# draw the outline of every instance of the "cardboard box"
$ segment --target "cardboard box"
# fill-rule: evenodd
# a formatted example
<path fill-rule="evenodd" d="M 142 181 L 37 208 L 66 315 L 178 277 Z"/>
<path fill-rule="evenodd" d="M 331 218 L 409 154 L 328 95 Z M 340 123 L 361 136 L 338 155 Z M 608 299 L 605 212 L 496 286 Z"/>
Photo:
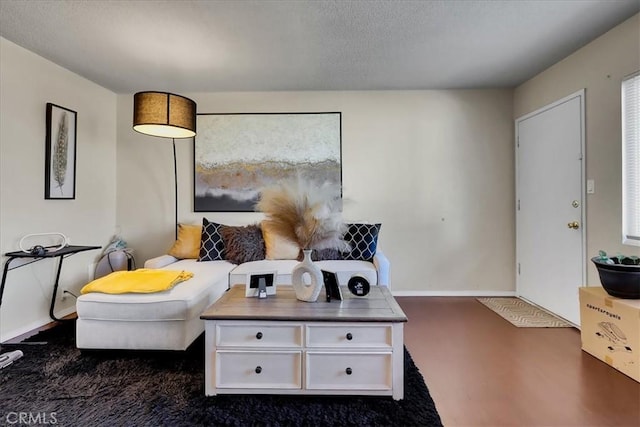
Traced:
<path fill-rule="evenodd" d="M 581 333 L 582 349 L 592 355 L 639 382 L 640 382 L 640 299 L 622 299 L 611 296 L 601 287 L 583 287 L 579 289 L 581 326 Z"/>

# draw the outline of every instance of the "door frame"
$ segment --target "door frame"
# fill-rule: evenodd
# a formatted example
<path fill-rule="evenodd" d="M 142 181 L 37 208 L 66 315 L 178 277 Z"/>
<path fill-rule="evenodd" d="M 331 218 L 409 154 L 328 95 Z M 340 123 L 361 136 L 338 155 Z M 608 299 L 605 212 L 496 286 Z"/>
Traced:
<path fill-rule="evenodd" d="M 515 267 L 516 277 L 516 296 L 520 296 L 520 280 L 519 265 L 520 261 L 519 246 L 519 217 L 518 213 L 519 209 L 520 192 L 519 171 L 519 124 L 523 121 L 576 98 L 580 100 L 580 137 L 581 163 L 580 161 L 581 174 L 580 178 L 581 184 L 581 195 L 582 199 L 580 215 L 581 227 L 581 251 L 582 269 L 581 286 L 586 286 L 587 268 L 586 256 L 587 246 L 587 236 L 586 207 L 587 203 L 586 184 L 586 137 L 585 114 L 585 101 L 586 89 L 584 88 L 554 102 L 553 102 L 525 115 L 515 119 L 515 141 L 514 150 L 515 154 L 516 192 L 515 208 L 516 240 L 516 263 Z"/>

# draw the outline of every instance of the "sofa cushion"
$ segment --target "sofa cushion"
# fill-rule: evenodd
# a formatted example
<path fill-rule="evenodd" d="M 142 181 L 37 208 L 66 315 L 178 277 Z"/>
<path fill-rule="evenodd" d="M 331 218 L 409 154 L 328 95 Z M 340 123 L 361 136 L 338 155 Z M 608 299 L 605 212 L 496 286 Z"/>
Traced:
<path fill-rule="evenodd" d="M 313 249 L 311 256 L 312 261 L 333 260 L 342 260 L 342 253 L 337 249 L 325 248 L 327 249 Z M 304 258 L 304 254 L 301 250 L 297 260 L 301 262 Z"/>
<path fill-rule="evenodd" d="M 347 286 L 349 279 L 357 274 L 365 276 L 371 285 L 378 285 L 378 274 L 375 266 L 372 262 L 357 260 L 341 260 L 339 261 L 319 261 L 315 263 L 320 269 L 337 273 L 339 285 L 343 286 Z"/>
<path fill-rule="evenodd" d="M 199 316 L 210 304 L 221 296 L 228 289 L 228 274 L 236 266 L 226 261 L 218 261 L 196 262 L 196 260 L 181 260 L 164 267 L 164 269 L 189 271 L 195 274 L 192 278 L 179 284 L 167 291 L 148 294 L 114 294 L 90 293 L 82 295 L 78 298 L 76 306 L 78 317 L 86 319 L 106 320 L 141 321 L 172 320 L 186 320 Z"/>
<path fill-rule="evenodd" d="M 197 259 L 199 256 L 201 242 L 202 230 L 202 225 L 178 224 L 178 233 L 177 238 L 173 245 L 168 252 L 169 255 L 179 259 Z"/>
<path fill-rule="evenodd" d="M 269 221 L 264 220 L 261 224 L 266 251 L 265 258 L 269 260 L 296 260 L 301 251 L 298 245 L 284 238 L 275 232 Z"/>
<path fill-rule="evenodd" d="M 206 218 L 203 218 L 203 223 L 198 261 L 209 261 L 224 260 L 224 242 L 220 230 L 224 225 L 208 221 Z"/>
<path fill-rule="evenodd" d="M 343 239 L 350 245 L 351 250 L 342 254 L 342 258 L 346 260 L 354 260 L 371 261 L 376 253 L 378 236 L 382 224 L 363 224 L 356 223 L 348 225 L 348 229 Z"/>
<path fill-rule="evenodd" d="M 220 230 L 224 243 L 224 256 L 226 260 L 236 264 L 240 264 L 251 261 L 262 260 L 265 258 L 265 244 L 260 226 L 254 224 L 246 226 L 223 226 Z"/>
<path fill-rule="evenodd" d="M 256 273 L 277 271 L 276 281 L 277 285 L 291 285 L 291 271 L 299 262 L 296 260 L 262 260 L 260 261 L 256 261 L 244 263 L 235 267 L 230 274 L 229 281 L 229 285 L 240 284 L 245 284 L 247 279 L 248 275 Z"/>
<path fill-rule="evenodd" d="M 354 275 L 359 274 L 367 278 L 371 286 L 378 284 L 378 272 L 375 265 L 368 261 L 351 261 L 319 261 L 315 264 L 322 270 L 331 271 L 338 275 L 338 284 L 341 286 L 346 286 Z"/>

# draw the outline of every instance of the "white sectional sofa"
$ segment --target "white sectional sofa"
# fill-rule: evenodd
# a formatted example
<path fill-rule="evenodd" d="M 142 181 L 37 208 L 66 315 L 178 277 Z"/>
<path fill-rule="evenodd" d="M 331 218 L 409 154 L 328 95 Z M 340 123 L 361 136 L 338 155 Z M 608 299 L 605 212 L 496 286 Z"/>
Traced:
<path fill-rule="evenodd" d="M 164 255 L 147 261 L 143 267 L 190 271 L 195 274 L 192 278 L 176 285 L 168 291 L 146 294 L 110 294 L 94 292 L 83 294 L 77 300 L 76 309 L 78 314 L 76 344 L 79 349 L 179 350 L 185 350 L 204 330 L 204 321 L 200 319 L 200 314 L 233 284 L 244 284 L 248 275 L 256 272 L 277 271 L 277 285 L 291 284 L 291 270 L 300 261 L 289 259 L 264 259 L 236 264 L 225 260 L 199 261 L 195 259 L 179 259 L 170 255 Z M 389 286 L 389 262 L 383 252 L 377 249 L 372 261 L 354 260 L 327 260 L 315 262 L 321 269 L 336 272 L 340 286 L 345 286 L 350 278 L 356 274 L 364 275 L 372 285 Z M 327 304 L 323 296 L 317 302 L 300 304 Z"/>

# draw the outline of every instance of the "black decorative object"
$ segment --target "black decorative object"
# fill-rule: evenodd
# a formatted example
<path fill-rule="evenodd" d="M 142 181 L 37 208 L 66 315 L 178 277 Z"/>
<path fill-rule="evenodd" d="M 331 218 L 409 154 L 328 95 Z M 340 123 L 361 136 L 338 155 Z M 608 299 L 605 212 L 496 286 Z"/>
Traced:
<path fill-rule="evenodd" d="M 326 293 L 326 301 L 330 303 L 332 299 L 337 301 L 341 301 L 343 299 L 338 280 L 337 273 L 324 270 L 321 270 L 325 287 Z"/>
<path fill-rule="evenodd" d="M 36 245 L 31 248 L 30 247 L 29 253 L 34 256 L 42 256 L 46 254 L 47 250 L 41 245 Z"/>
<path fill-rule="evenodd" d="M 208 398 L 204 394 L 204 336 L 199 337 L 185 352 L 161 351 L 81 351 L 75 347 L 75 322 L 68 322 L 30 338 L 31 344 L 6 344 L 12 349 L 24 351 L 24 356 L 2 371 L 0 378 L 0 402 L 6 411 L 35 411 L 43 417 L 55 416 L 58 425 L 71 426 L 205 426 L 345 426 L 349 425 L 386 426 L 443 426 L 423 378 L 408 352 L 404 352 L 405 386 L 404 399 L 396 401 L 390 397 L 257 395 L 222 395 Z M 37 341 L 47 345 L 34 345 Z"/>
<path fill-rule="evenodd" d="M 77 112 L 68 109 L 51 103 L 46 103 L 46 144 L 45 167 L 45 199 L 75 199 L 76 169 L 76 146 L 77 124 Z"/>
<path fill-rule="evenodd" d="M 598 271 L 601 283 L 606 292 L 612 296 L 625 299 L 640 299 L 640 265 L 631 264 L 637 262 L 629 258 L 619 259 L 615 257 L 608 258 L 614 262 L 614 264 L 608 263 L 600 257 L 593 257 L 591 260 L 595 265 Z"/>
<path fill-rule="evenodd" d="M 352 294 L 359 297 L 363 297 L 367 295 L 370 291 L 370 284 L 366 277 L 362 275 L 358 274 L 351 277 L 348 282 L 348 288 Z"/>

